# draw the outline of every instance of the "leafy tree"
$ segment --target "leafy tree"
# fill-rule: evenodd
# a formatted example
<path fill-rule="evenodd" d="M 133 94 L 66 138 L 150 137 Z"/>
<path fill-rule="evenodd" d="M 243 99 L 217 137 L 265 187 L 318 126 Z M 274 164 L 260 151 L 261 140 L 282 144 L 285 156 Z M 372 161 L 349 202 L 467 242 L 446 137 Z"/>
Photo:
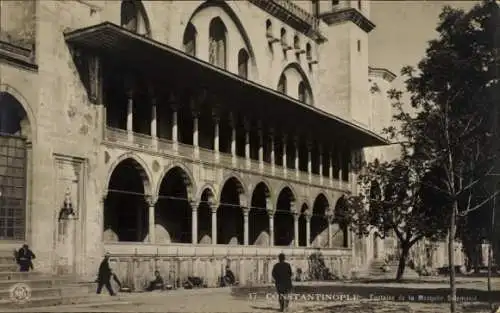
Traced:
<path fill-rule="evenodd" d="M 401 159 L 381 163 L 377 161 L 367 164 L 359 176 L 359 183 L 367 191 L 364 196 L 354 196 L 348 198 L 348 212 L 350 227 L 360 236 L 365 236 L 373 229 L 377 235 L 383 238 L 393 233 L 399 242 L 400 251 L 398 268 L 396 276 L 396 280 L 402 279 L 411 247 L 424 238 L 435 240 L 442 238 L 445 234 L 446 211 L 437 206 L 428 204 L 424 195 L 426 191 L 423 187 L 425 182 L 430 180 L 433 173 L 427 171 L 424 165 L 415 161 L 406 149 Z"/>
<path fill-rule="evenodd" d="M 408 76 L 406 86 L 411 95 L 411 104 L 416 113 L 412 115 L 402 112 L 395 118 L 401 123 L 399 134 L 408 140 L 407 146 L 413 148 L 413 158 L 429 169 L 441 171 L 437 184 L 428 184 L 446 200 L 444 208 L 450 208 L 448 234 L 451 298 L 450 310 L 454 313 L 456 309 L 456 299 L 454 243 L 457 233 L 457 220 L 480 208 L 491 200 L 498 192 L 481 188 L 493 170 L 493 162 L 497 153 L 494 141 L 498 140 L 496 133 L 496 126 L 499 83 L 498 79 L 499 59 L 498 20 L 500 11 L 495 1 L 485 1 L 466 12 L 446 6 L 440 15 L 440 21 L 436 29 L 439 34 L 438 39 L 430 41 L 425 56 L 418 65 L 418 71 L 410 67 L 405 67 L 401 73 Z"/>

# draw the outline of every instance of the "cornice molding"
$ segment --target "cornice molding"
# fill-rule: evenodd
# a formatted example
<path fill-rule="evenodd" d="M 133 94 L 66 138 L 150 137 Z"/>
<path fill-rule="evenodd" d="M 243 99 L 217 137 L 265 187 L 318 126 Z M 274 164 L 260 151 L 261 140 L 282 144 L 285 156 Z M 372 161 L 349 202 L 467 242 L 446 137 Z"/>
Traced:
<path fill-rule="evenodd" d="M 369 76 L 380 77 L 389 82 L 391 82 L 398 76 L 389 70 L 384 68 L 369 67 Z"/>
<path fill-rule="evenodd" d="M 353 8 L 346 8 L 348 9 L 343 9 L 331 12 L 321 14 L 320 17 L 326 24 L 330 25 L 342 23 L 347 21 L 351 21 L 362 29 L 367 33 L 371 32 L 375 28 L 375 24 L 365 17 L 362 13 L 357 10 Z"/>

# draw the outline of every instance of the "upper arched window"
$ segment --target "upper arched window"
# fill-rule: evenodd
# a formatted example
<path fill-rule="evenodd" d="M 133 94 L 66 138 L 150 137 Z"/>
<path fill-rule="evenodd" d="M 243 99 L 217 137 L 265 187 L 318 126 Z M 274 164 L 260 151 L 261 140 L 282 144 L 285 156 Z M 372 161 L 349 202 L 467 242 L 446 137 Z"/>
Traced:
<path fill-rule="evenodd" d="M 300 40 L 298 35 L 295 35 L 294 38 L 294 49 L 298 49 L 296 50 L 300 49 Z"/>
<path fill-rule="evenodd" d="M 284 28 L 282 28 L 280 32 L 280 36 L 281 44 L 286 47 L 288 45 L 287 42 L 286 33 L 286 29 Z"/>
<path fill-rule="evenodd" d="M 299 101 L 309 105 L 312 105 L 312 95 L 310 90 L 304 81 L 301 81 L 298 86 L 298 91 Z"/>
<path fill-rule="evenodd" d="M 124 0 L 126 1 L 122 1 L 121 8 L 121 26 L 122 26 L 127 29 L 134 32 L 137 32 L 138 28 L 138 21 L 139 11 L 137 5 L 134 1 L 128 0 Z"/>
<path fill-rule="evenodd" d="M 267 20 L 266 21 L 266 37 L 273 37 L 273 34 L 272 23 L 269 19 Z"/>
<path fill-rule="evenodd" d="M 310 43 L 307 43 L 306 46 L 306 56 L 307 60 L 312 60 L 312 48 Z"/>
<path fill-rule="evenodd" d="M 283 73 L 280 77 L 278 84 L 278 86 L 277 90 L 282 93 L 285 94 L 287 93 L 287 80 L 285 75 Z"/>
<path fill-rule="evenodd" d="M 226 35 L 227 31 L 224 24 L 220 18 L 216 17 L 217 18 L 212 19 L 209 26 L 209 63 L 225 69 L 226 67 L 226 48 Z"/>
<path fill-rule="evenodd" d="M 248 78 L 248 66 L 249 56 L 246 50 L 241 48 L 238 54 L 238 75 L 246 79 Z"/>
<path fill-rule="evenodd" d="M 140 1 L 126 0 L 122 0 L 121 7 L 120 25 L 130 31 L 134 32 L 150 37 L 151 35 L 149 21 L 146 15 L 145 9 Z"/>
<path fill-rule="evenodd" d="M 188 24 L 185 30 L 183 38 L 183 43 L 184 51 L 188 54 L 194 56 L 196 55 L 196 40 L 197 32 L 195 28 L 192 23 L 188 23 Z"/>

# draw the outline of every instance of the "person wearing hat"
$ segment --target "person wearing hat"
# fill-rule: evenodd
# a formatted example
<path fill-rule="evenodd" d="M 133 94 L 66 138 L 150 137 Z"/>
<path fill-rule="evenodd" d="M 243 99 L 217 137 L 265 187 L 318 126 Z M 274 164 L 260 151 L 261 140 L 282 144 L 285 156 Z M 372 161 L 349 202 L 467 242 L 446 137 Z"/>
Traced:
<path fill-rule="evenodd" d="M 30 250 L 28 245 L 24 244 L 18 252 L 17 250 L 16 256 L 16 260 L 20 267 L 20 271 L 23 272 L 27 272 L 31 269 L 33 269 L 33 264 L 32 260 L 36 258 L 35 254 Z"/>
<path fill-rule="evenodd" d="M 109 263 L 110 254 L 106 253 L 99 267 L 97 281 L 98 285 L 96 294 L 100 294 L 103 286 L 105 286 L 111 296 L 115 296 L 116 295 L 111 285 L 111 278 L 113 277 L 113 273 Z"/>

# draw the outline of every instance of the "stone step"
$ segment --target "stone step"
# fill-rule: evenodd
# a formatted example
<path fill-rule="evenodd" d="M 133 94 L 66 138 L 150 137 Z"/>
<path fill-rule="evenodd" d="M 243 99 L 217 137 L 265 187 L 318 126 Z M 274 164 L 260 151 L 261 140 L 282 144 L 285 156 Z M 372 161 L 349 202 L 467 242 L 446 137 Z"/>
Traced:
<path fill-rule="evenodd" d="M 47 274 L 39 272 L 34 271 L 32 272 L 23 272 L 14 271 L 10 272 L 0 272 L 0 281 L 5 280 L 28 280 L 34 278 L 39 278 L 42 276 L 46 276 Z"/>
<path fill-rule="evenodd" d="M 40 312 L 38 308 L 60 305 L 87 304 L 98 304 L 103 303 L 110 304 L 110 306 L 112 302 L 120 302 L 124 300 L 118 296 L 113 297 L 106 295 L 87 294 L 85 295 L 74 296 L 64 297 L 40 297 L 42 298 L 33 297 L 28 301 L 24 303 L 20 304 L 15 303 L 10 300 L 0 300 L 0 308 L 9 310 L 7 309 L 16 310 L 14 312 L 20 312 L 18 311 L 28 312 L 28 309 L 31 308 L 30 312 Z"/>
<path fill-rule="evenodd" d="M 0 264 L 16 264 L 16 261 L 14 256 L 12 255 L 10 256 L 0 256 Z"/>
<path fill-rule="evenodd" d="M 19 266 L 18 265 L 14 263 L 15 264 L 10 263 L 12 264 L 0 264 L 0 273 L 5 272 L 14 272 L 19 270 Z"/>
<path fill-rule="evenodd" d="M 42 288 L 55 287 L 74 282 L 74 277 L 45 277 L 41 276 L 36 278 L 26 279 L 4 280 L 0 280 L 0 290 L 7 290 L 15 284 L 18 283 L 23 283 L 27 285 L 31 288 Z"/>

